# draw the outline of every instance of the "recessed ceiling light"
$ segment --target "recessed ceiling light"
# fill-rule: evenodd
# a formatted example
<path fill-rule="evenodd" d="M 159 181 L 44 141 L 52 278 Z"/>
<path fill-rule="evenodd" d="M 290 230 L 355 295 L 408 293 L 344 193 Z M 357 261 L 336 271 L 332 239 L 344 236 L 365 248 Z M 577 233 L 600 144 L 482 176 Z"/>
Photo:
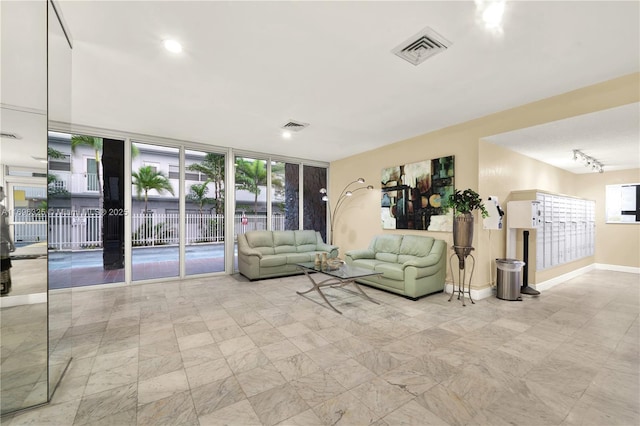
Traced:
<path fill-rule="evenodd" d="M 484 11 L 482 15 L 483 20 L 488 28 L 497 28 L 501 25 L 504 12 L 504 6 L 505 6 L 503 1 L 497 1 L 489 4 Z"/>
<path fill-rule="evenodd" d="M 502 33 L 503 16 L 505 11 L 505 0 L 475 0 L 476 8 L 476 18 L 478 23 L 484 26 L 487 30 L 498 34 Z"/>
<path fill-rule="evenodd" d="M 283 131 L 282 133 L 282 137 L 285 139 L 290 139 L 292 137 L 292 133 L 289 131 Z"/>
<path fill-rule="evenodd" d="M 182 47 L 180 43 L 175 40 L 169 39 L 165 40 L 163 40 L 163 44 L 165 48 L 169 51 L 173 53 L 179 53 L 182 51 Z"/>

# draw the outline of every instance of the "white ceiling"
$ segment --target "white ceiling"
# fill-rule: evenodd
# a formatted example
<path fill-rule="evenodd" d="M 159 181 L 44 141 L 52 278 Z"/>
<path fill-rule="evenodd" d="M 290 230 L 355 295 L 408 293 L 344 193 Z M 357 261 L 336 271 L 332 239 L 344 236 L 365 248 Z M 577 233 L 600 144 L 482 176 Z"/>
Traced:
<path fill-rule="evenodd" d="M 640 103 L 634 103 L 628 105 L 570 118 L 488 137 L 482 139 L 576 174 L 594 172 L 591 168 L 586 167 L 583 162 L 573 160 L 573 149 L 578 150 L 602 163 L 604 171 L 611 171 L 640 168 Z"/>
<path fill-rule="evenodd" d="M 489 31 L 478 21 L 474 1 L 348 2 L 311 2 L 59 1 L 74 40 L 73 67 L 73 123 L 302 158 L 331 161 L 482 116 L 639 71 L 640 67 L 640 2 L 507 1 L 502 34 Z M 638 167 L 638 155 L 622 155 L 621 143 L 638 147 L 637 106 L 619 113 L 594 114 L 488 139 L 560 167 L 574 167 L 565 163 L 558 141 L 604 161 L 606 170 Z M 451 42 L 451 47 L 416 67 L 390 53 L 393 48 L 428 25 Z M 281 139 L 279 127 L 291 119 L 311 124 L 288 141 Z M 176 56 L 162 49 L 161 40 L 172 37 L 183 43 L 184 51 Z M 578 146 L 573 134 L 591 123 L 598 132 L 582 132 L 582 141 Z"/>

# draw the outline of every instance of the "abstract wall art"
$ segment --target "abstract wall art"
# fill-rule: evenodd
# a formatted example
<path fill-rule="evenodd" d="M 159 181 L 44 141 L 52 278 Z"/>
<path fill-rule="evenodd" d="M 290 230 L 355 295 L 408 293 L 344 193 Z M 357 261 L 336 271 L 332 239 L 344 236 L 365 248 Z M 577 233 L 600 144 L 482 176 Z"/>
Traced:
<path fill-rule="evenodd" d="M 383 229 L 407 229 L 452 232 L 453 214 L 450 210 L 446 215 L 442 206 L 443 200 L 454 192 L 454 156 L 449 156 L 386 168 L 382 169 L 381 186 L 381 220 Z"/>

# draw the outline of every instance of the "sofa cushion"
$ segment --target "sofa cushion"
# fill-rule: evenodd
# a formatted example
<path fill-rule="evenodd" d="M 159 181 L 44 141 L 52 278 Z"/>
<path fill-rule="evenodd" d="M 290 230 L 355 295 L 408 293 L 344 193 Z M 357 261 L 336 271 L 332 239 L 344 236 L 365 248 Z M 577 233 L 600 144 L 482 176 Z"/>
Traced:
<path fill-rule="evenodd" d="M 399 252 L 397 261 L 401 264 L 414 259 L 428 256 L 431 252 L 434 242 L 434 237 L 409 235 L 405 235 L 402 241 Z"/>
<path fill-rule="evenodd" d="M 367 269 L 374 270 L 375 266 L 375 265 L 380 262 L 374 259 L 355 259 L 357 260 L 353 260 L 352 265 L 358 267 Z"/>
<path fill-rule="evenodd" d="M 372 244 L 371 248 L 376 253 L 380 252 L 385 253 L 399 253 L 401 243 L 403 238 L 402 235 L 380 235 L 375 238 Z"/>
<path fill-rule="evenodd" d="M 286 264 L 287 260 L 285 255 L 264 255 L 260 261 L 260 267 L 268 267 L 281 266 Z"/>
<path fill-rule="evenodd" d="M 286 263 L 289 264 L 293 264 L 313 261 L 315 257 L 315 253 L 311 252 L 307 252 L 309 253 L 287 253 L 286 256 Z"/>
<path fill-rule="evenodd" d="M 404 272 L 402 264 L 394 263 L 380 262 L 375 265 L 374 271 L 383 273 L 385 278 L 387 278 L 400 281 L 404 280 Z"/>
<path fill-rule="evenodd" d="M 375 257 L 376 259 L 384 262 L 397 263 L 398 259 L 398 255 L 396 253 L 376 252 Z"/>
<path fill-rule="evenodd" d="M 253 231 L 255 232 L 246 233 L 245 235 L 248 243 L 250 247 L 255 249 L 264 255 L 271 255 L 275 253 L 274 249 L 273 238 L 273 232 L 269 231 Z"/>
<path fill-rule="evenodd" d="M 312 230 L 298 230 L 294 231 L 295 241 L 297 248 L 297 252 L 305 252 L 316 251 L 317 241 L 316 232 Z"/>
<path fill-rule="evenodd" d="M 295 253 L 297 250 L 294 233 L 290 231 L 273 231 L 273 236 L 274 250 L 276 254 L 283 253 Z"/>

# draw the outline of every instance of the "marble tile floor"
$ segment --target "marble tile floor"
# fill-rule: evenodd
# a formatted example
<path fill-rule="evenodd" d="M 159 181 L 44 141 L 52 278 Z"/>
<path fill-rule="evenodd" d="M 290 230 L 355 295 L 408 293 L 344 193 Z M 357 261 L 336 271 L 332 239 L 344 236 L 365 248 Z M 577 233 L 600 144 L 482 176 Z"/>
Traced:
<path fill-rule="evenodd" d="M 305 276 L 248 282 L 237 275 L 73 293 L 73 325 L 67 332 L 74 349 L 74 360 L 49 405 L 0 419 L 2 425 L 379 425 L 640 425 L 640 275 L 596 269 L 543 292 L 540 297 L 511 302 L 490 298 L 463 307 L 459 301 L 448 302 L 447 294 L 436 294 L 415 302 L 370 288 L 364 290 L 382 304 L 377 305 L 340 289 L 326 290 L 331 300 L 344 314 L 340 316 L 320 303 L 319 295 L 299 296 L 294 292 L 309 287 Z"/>

